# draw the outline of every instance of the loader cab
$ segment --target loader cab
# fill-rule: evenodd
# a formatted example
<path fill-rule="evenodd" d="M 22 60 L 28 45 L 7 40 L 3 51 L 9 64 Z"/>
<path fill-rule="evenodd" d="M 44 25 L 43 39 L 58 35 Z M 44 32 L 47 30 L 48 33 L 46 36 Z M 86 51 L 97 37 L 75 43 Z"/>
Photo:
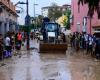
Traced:
<path fill-rule="evenodd" d="M 60 29 L 58 24 L 56 23 L 52 23 L 48 22 L 50 23 L 45 23 L 45 27 L 44 25 L 46 32 L 47 36 L 47 40 L 49 43 L 53 43 L 55 40 L 56 39 L 58 38 L 60 32 L 59 28 Z"/>
<path fill-rule="evenodd" d="M 39 52 L 42 53 L 46 53 L 50 52 L 48 53 L 53 52 L 53 53 L 56 52 L 54 53 L 58 52 L 57 53 L 61 52 L 62 53 L 66 53 L 67 47 L 67 43 L 63 43 L 61 38 L 60 40 L 59 38 L 61 34 L 61 32 L 59 24 L 58 24 L 54 22 L 55 23 L 51 22 L 46 22 L 44 23 L 43 24 L 43 25 L 41 29 L 41 31 L 43 35 L 43 41 L 40 41 L 39 48 Z"/>

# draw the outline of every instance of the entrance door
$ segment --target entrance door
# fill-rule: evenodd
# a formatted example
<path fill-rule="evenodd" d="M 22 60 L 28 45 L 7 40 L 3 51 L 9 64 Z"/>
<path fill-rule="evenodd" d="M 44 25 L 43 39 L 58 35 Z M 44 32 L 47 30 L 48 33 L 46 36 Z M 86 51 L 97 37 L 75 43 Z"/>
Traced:
<path fill-rule="evenodd" d="M 0 35 L 2 32 L 2 24 L 1 26 L 2 23 L 0 21 Z"/>

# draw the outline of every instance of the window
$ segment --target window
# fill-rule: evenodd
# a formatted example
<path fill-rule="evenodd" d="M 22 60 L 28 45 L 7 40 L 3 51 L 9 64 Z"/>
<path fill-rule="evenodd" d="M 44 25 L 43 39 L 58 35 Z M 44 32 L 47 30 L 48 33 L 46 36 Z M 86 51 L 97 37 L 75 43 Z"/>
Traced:
<path fill-rule="evenodd" d="M 48 32 L 55 32 L 56 29 L 57 31 L 57 24 L 48 24 L 45 26 Z"/>
<path fill-rule="evenodd" d="M 100 29 L 95 29 L 95 31 L 100 31 Z"/>

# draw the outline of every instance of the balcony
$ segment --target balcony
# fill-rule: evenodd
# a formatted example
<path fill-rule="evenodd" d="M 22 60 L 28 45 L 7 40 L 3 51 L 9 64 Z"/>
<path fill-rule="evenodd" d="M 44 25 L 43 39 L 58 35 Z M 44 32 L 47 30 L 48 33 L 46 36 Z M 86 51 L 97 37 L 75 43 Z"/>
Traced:
<path fill-rule="evenodd" d="M 0 0 L 0 5 L 1 5 L 10 12 L 16 14 L 15 6 L 14 6 L 12 2 L 8 2 L 8 0 Z"/>

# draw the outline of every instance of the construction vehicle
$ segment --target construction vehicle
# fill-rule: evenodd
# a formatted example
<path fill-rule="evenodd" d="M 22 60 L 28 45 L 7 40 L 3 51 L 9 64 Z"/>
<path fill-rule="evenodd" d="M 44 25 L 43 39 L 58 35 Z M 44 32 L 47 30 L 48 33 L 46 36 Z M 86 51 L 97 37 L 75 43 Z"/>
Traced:
<path fill-rule="evenodd" d="M 40 50 L 39 49 L 40 53 L 44 53 L 45 51 L 45 53 L 50 52 L 66 52 L 67 48 L 67 44 L 65 40 L 64 41 L 65 37 L 64 39 L 64 34 L 61 33 L 59 24 L 54 22 L 45 22 L 42 27 L 41 32 L 43 36 L 43 40 L 42 41 L 40 40 L 39 48 Z"/>

